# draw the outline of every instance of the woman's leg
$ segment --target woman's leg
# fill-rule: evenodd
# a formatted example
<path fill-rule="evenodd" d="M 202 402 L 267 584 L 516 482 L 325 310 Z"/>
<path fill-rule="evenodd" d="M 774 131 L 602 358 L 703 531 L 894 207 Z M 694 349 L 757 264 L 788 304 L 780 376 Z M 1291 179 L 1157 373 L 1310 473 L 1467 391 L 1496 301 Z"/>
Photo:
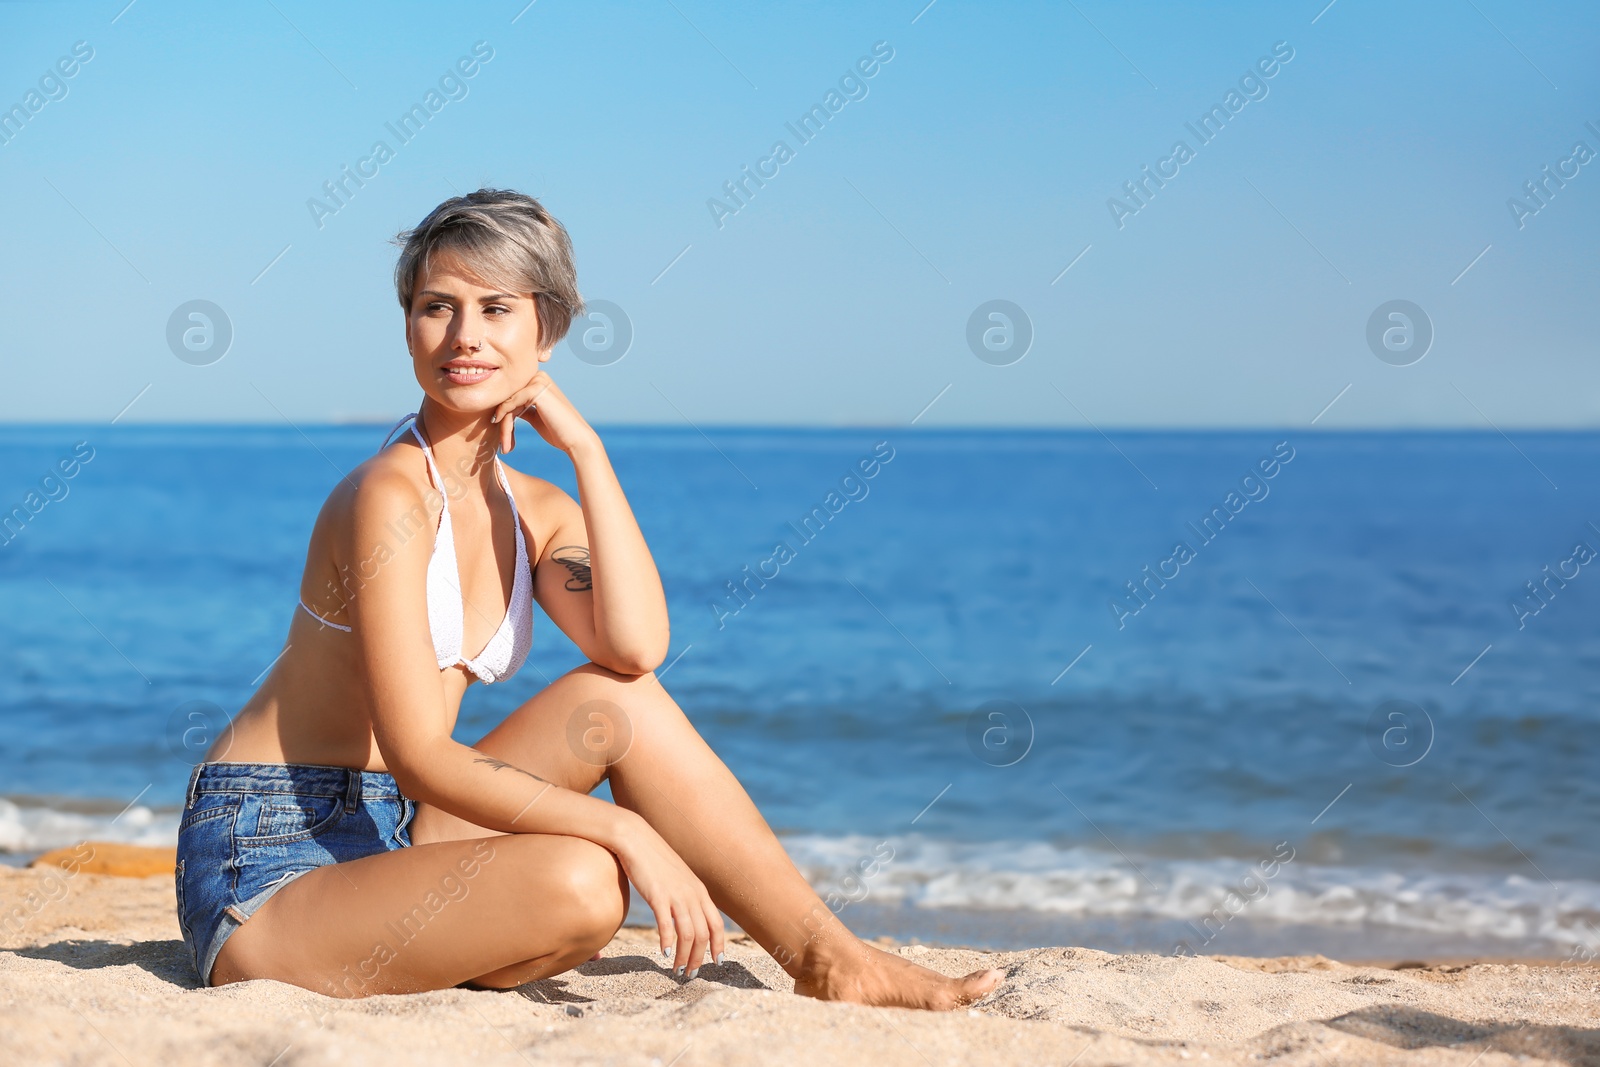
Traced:
<path fill-rule="evenodd" d="M 565 785 L 589 789 L 608 776 L 617 803 L 640 814 L 675 849 L 707 887 L 715 903 L 796 978 L 796 992 L 823 998 L 946 1009 L 981 998 L 998 985 L 1003 973 L 989 970 L 953 980 L 864 944 L 845 928 L 799 873 L 737 779 L 699 735 L 653 674 L 630 677 L 587 663 L 555 680 L 476 744 L 481 751 Z M 412 827 L 413 842 L 481 838 L 490 831 L 429 805 L 420 805 Z"/>
<path fill-rule="evenodd" d="M 347 997 L 448 988 L 469 981 L 503 988 L 556 974 L 578 965 L 611 940 L 627 913 L 627 885 L 613 856 L 597 844 L 566 836 L 515 834 L 424 844 L 318 868 L 283 887 L 227 939 L 213 967 L 213 985 L 267 977 L 330 995 Z"/>

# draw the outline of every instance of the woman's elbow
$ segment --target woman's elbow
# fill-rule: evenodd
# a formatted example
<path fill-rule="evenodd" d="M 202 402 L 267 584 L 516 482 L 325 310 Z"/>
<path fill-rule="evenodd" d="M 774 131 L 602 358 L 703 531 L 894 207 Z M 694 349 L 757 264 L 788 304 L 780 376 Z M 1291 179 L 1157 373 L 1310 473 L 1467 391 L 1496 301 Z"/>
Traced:
<path fill-rule="evenodd" d="M 387 770 L 401 794 L 413 800 L 431 803 L 435 802 L 431 789 L 425 777 L 419 773 L 412 764 L 386 758 L 385 765 Z"/>
<path fill-rule="evenodd" d="M 378 747 L 386 768 L 402 794 L 415 800 L 436 803 L 435 792 L 426 770 L 430 765 L 438 765 L 429 756 L 423 746 L 413 744 L 399 747 L 380 743 Z"/>
<path fill-rule="evenodd" d="M 660 656 L 641 656 L 609 655 L 593 659 L 598 665 L 620 675 L 641 676 L 652 672 L 660 665 L 664 657 Z"/>
<path fill-rule="evenodd" d="M 650 673 L 658 668 L 665 659 L 668 648 L 666 642 L 661 642 L 649 647 L 644 646 L 608 650 L 603 657 L 593 657 L 596 663 L 619 674 L 630 675 L 642 675 Z"/>

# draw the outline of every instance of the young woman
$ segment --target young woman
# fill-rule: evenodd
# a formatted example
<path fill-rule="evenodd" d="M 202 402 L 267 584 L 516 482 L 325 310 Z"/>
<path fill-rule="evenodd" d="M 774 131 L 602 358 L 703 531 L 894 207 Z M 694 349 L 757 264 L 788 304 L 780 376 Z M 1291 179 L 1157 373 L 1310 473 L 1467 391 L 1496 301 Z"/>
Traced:
<path fill-rule="evenodd" d="M 557 974 L 595 956 L 624 922 L 631 882 L 654 912 L 666 965 L 687 978 L 723 956 L 725 912 L 793 975 L 798 994 L 866 1003 L 947 1009 L 987 996 L 1003 978 L 999 969 L 951 979 L 861 943 L 823 904 L 790 861 L 746 793 L 652 673 L 668 652 L 669 622 L 659 574 L 598 436 L 541 367 L 581 306 L 568 234 L 534 199 L 512 191 L 484 190 L 446 201 L 405 234 L 395 275 L 413 371 L 425 397 L 408 431 L 339 481 L 316 520 L 286 649 L 264 683 L 191 774 L 179 834 L 176 880 L 179 922 L 203 985 L 269 978 L 342 997 L 466 986 L 504 988 Z M 463 695 L 472 681 L 499 682 L 516 673 L 531 644 L 534 600 L 591 661 L 552 681 L 472 747 L 451 738 Z M 519 417 L 574 464 L 579 498 L 500 463 Z M 616 804 L 588 795 L 608 779 Z"/>

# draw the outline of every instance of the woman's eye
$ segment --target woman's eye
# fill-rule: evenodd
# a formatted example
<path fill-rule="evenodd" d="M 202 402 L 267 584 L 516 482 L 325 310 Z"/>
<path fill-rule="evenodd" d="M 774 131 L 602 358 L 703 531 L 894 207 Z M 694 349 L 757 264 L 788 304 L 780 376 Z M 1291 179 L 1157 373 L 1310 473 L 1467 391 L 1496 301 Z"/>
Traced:
<path fill-rule="evenodd" d="M 504 313 L 509 312 L 509 308 L 501 305 L 491 305 L 484 310 L 487 311 L 498 311 Z"/>

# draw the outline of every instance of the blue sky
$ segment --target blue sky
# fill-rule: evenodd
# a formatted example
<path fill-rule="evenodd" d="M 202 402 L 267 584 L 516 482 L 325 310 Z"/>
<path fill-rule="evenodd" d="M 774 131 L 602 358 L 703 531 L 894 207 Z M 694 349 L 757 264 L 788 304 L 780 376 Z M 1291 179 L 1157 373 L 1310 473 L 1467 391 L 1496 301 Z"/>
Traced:
<path fill-rule="evenodd" d="M 1507 203 L 1583 143 L 1600 153 L 1600 13 L 1590 4 L 1464 0 L 1396 6 L 1357 0 L 1211 5 L 895 3 L 767 6 L 672 2 L 334 5 L 274 0 L 223 6 L 166 2 L 0 3 L 0 108 L 36 104 L 0 144 L 6 369 L 0 421 L 307 422 L 394 416 L 416 405 L 392 284 L 393 236 L 453 193 L 500 185 L 538 195 L 574 235 L 584 296 L 623 308 L 634 337 L 623 359 L 596 366 L 562 345 L 548 369 L 593 423 L 1129 427 L 1591 427 L 1600 421 L 1596 236 L 1600 235 L 1600 158 L 1582 165 L 1519 222 Z M 203 366 L 178 359 L 167 338 L 173 312 L 193 299 L 220 306 L 233 332 L 226 356 Z M 1369 348 L 1368 319 L 1393 299 L 1420 306 L 1434 337 L 1421 361 L 1398 367 Z M 980 359 L 967 340 L 973 312 L 996 299 L 1022 309 L 1032 346 Z M 307 205 L 383 140 L 393 153 L 332 215 Z M 388 127 L 444 79 L 439 108 L 405 144 Z M 722 192 L 746 165 L 772 174 L 741 206 Z M 1135 205 L 1122 184 L 1176 164 L 1176 174 Z M 823 129 L 804 144 L 788 124 L 832 102 Z M 1189 127 L 1216 104 L 1225 122 L 1205 144 Z M 68 79 L 56 71 L 80 41 L 94 52 Z M 1293 58 L 1239 86 L 1277 46 Z M 471 78 L 447 77 L 483 41 Z M 849 79 L 875 46 L 890 58 Z M 1182 139 L 1193 158 L 1165 165 Z"/>

